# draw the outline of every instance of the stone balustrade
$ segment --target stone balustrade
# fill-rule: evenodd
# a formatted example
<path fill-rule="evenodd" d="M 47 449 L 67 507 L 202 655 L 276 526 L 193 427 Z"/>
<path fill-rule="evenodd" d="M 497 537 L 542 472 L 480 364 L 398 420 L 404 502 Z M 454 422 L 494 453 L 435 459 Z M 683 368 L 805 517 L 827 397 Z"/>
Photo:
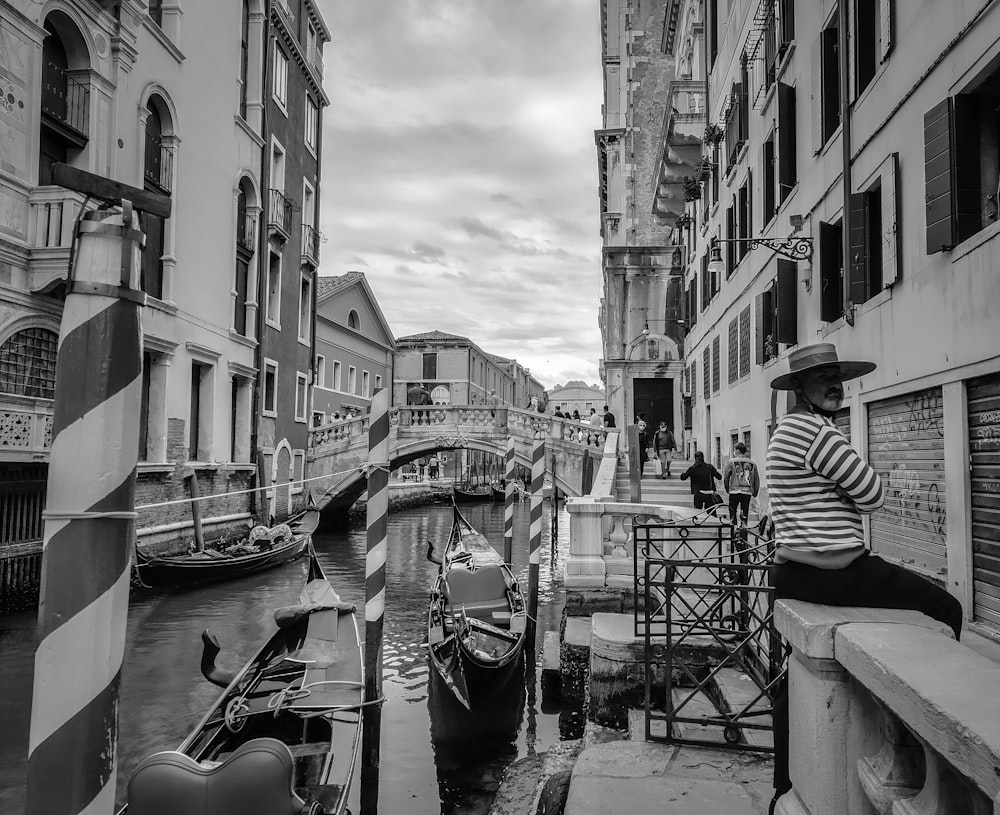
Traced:
<path fill-rule="evenodd" d="M 1000 815 L 1000 665 L 955 641 L 949 628 L 917 612 L 886 609 L 841 608 L 786 600 L 776 603 L 775 623 L 792 648 L 789 664 L 790 775 L 795 789 L 780 799 L 775 812 L 786 815 Z"/>
<path fill-rule="evenodd" d="M 33 461 L 43 454 L 47 456 L 51 447 L 53 411 L 52 400 L 4 394 L 4 405 L 0 411 L 0 447 L 11 459 Z"/>

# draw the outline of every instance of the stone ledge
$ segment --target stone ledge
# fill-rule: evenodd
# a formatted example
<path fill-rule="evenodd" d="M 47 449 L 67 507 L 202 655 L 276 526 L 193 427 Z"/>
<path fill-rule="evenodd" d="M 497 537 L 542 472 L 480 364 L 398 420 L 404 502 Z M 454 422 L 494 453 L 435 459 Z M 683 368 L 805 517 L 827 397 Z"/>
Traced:
<path fill-rule="evenodd" d="M 950 763 L 993 799 L 1000 795 L 1000 711 L 1000 666 L 949 637 L 943 637 L 929 626 L 867 623 L 849 623 L 838 628 L 835 635 L 836 658 L 844 668 Z"/>
<path fill-rule="evenodd" d="M 833 659 L 835 655 L 834 638 L 838 627 L 849 624 L 894 624 L 916 626 L 954 638 L 950 628 L 917 611 L 893 609 L 830 606 L 795 600 L 778 600 L 775 605 L 775 619 L 776 627 L 794 649 L 811 658 Z"/>

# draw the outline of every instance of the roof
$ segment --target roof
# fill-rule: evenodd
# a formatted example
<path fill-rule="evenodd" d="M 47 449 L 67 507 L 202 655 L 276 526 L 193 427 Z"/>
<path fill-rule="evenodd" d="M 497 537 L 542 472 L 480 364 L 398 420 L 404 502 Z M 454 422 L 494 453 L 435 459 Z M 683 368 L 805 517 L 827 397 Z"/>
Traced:
<path fill-rule="evenodd" d="M 329 277 L 325 276 L 318 277 L 317 299 L 320 299 L 341 289 L 345 288 L 364 276 L 361 272 L 351 271 L 342 275 Z"/>
<path fill-rule="evenodd" d="M 473 344 L 469 338 L 444 332 L 437 330 L 431 331 L 397 338 L 397 343 L 409 342 L 418 343 L 422 342 L 459 343 L 464 343 Z"/>
<path fill-rule="evenodd" d="M 355 285 L 361 288 L 375 315 L 387 340 L 388 347 L 394 350 L 396 346 L 393 333 L 363 272 L 355 271 L 350 271 L 342 275 L 336 276 L 323 276 L 317 277 L 317 316 L 319 316 L 319 303 Z"/>

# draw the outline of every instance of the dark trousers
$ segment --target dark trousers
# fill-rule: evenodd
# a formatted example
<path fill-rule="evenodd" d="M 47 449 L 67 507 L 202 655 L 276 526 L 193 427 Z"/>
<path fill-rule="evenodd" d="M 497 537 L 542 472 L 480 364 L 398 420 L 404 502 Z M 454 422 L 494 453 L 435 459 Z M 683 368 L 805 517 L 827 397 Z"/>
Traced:
<path fill-rule="evenodd" d="M 749 494 L 733 493 L 729 493 L 729 500 L 730 516 L 734 525 L 738 521 L 737 508 L 739 508 L 743 523 L 745 524 L 748 518 L 749 509 L 751 497 Z"/>
<path fill-rule="evenodd" d="M 866 553 L 843 569 L 823 569 L 792 562 L 774 564 L 771 577 L 776 599 L 794 599 L 829 605 L 903 609 L 919 611 L 949 626 L 955 632 L 956 640 L 960 637 L 963 617 L 962 604 L 945 590 L 925 579 L 877 556 Z M 782 794 L 792 788 L 788 767 L 789 743 L 788 686 L 786 677 L 776 688 L 773 703 L 773 716 L 775 755 L 774 762 L 774 786 L 777 794 Z"/>
<path fill-rule="evenodd" d="M 699 510 L 712 507 L 719 503 L 716 499 L 714 494 L 698 491 L 693 494 L 693 500 L 694 508 Z"/>

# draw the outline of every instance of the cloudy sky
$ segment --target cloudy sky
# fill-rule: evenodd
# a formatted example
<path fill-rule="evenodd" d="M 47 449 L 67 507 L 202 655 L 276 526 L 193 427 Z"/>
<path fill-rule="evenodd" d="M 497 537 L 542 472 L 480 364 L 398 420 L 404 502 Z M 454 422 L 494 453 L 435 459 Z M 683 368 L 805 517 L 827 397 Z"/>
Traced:
<path fill-rule="evenodd" d="M 328 240 L 322 251 L 321 275 L 337 275 L 353 269 L 364 272 L 396 337 L 436 329 L 469 337 L 487 352 L 517 358 L 547 387 L 573 379 L 597 382 L 601 346 L 597 318 L 601 288 L 599 224 L 594 130 L 601 127 L 602 88 L 598 0 L 319 0 L 334 40 L 324 48 L 325 88 L 332 101 L 325 114 L 321 228 Z"/>

